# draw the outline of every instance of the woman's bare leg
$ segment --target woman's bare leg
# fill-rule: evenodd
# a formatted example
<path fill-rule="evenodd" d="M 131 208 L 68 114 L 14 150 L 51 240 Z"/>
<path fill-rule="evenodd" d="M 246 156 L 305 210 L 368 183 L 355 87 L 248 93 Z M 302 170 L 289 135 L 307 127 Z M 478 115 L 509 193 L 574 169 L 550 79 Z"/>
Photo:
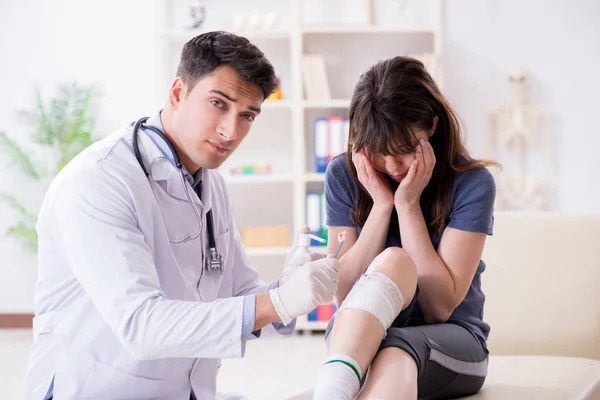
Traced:
<path fill-rule="evenodd" d="M 418 374 L 417 365 L 413 357 L 403 350 L 395 347 L 387 347 L 378 353 L 369 367 L 369 372 L 364 386 L 360 393 L 358 400 L 376 399 L 381 400 L 417 400 L 417 382 Z"/>
<path fill-rule="evenodd" d="M 328 355 L 328 361 L 336 360 L 330 364 L 326 362 L 320 372 L 315 393 L 315 399 L 351 399 L 357 394 L 360 387 L 358 379 L 354 370 L 349 364 L 355 364 L 358 374 L 363 375 L 375 356 L 383 338 L 385 331 L 381 321 L 373 314 L 362 309 L 354 308 L 345 309 L 342 303 L 342 309 L 336 317 L 330 336 Z M 367 271 L 366 275 L 376 273 L 384 275 L 392 281 L 400 291 L 403 301 L 401 309 L 405 308 L 410 302 L 415 293 L 417 280 L 415 265 L 405 251 L 400 248 L 388 248 L 374 259 Z"/>

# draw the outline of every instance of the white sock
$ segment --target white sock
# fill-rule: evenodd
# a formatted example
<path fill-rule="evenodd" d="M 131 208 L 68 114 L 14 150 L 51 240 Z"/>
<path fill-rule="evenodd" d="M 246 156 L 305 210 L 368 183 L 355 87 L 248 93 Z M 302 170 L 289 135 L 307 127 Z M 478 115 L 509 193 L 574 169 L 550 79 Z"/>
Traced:
<path fill-rule="evenodd" d="M 336 354 L 329 357 L 322 366 L 318 374 L 313 400 L 353 400 L 360 390 L 360 382 L 362 375 L 358 363 L 350 357 L 344 354 Z"/>

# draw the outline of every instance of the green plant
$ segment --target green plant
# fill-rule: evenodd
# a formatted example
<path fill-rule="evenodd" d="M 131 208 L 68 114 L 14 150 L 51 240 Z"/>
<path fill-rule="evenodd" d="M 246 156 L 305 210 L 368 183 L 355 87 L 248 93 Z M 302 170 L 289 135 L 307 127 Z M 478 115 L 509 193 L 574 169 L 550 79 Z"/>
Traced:
<path fill-rule="evenodd" d="M 34 147 L 38 147 L 40 156 L 36 156 L 34 152 L 28 151 L 5 133 L 0 131 L 0 145 L 10 160 L 10 165 L 19 170 L 24 177 L 41 183 L 54 176 L 81 151 L 90 145 L 96 140 L 93 135 L 95 124 L 95 119 L 92 115 L 93 102 L 96 96 L 94 88 L 90 86 L 82 86 L 76 83 L 58 86 L 57 94 L 45 105 L 39 89 L 35 88 L 35 105 L 29 109 L 18 112 L 19 120 L 31 129 L 31 134 L 28 142 Z M 20 219 L 15 225 L 9 228 L 6 234 L 21 239 L 27 247 L 33 251 L 37 251 L 37 234 L 35 229 L 36 215 L 25 208 L 13 194 L 2 194 L 0 200 L 19 215 Z"/>

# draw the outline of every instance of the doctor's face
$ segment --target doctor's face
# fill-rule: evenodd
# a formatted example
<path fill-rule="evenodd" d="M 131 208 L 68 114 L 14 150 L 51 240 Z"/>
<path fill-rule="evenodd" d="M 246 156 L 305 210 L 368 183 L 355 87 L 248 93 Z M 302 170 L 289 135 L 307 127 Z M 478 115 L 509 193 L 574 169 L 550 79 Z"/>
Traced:
<path fill-rule="evenodd" d="M 253 122 L 260 112 L 260 106 L 265 98 L 259 86 L 248 83 L 235 69 L 224 64 L 197 81 L 192 90 L 180 77 L 175 80 L 170 91 L 169 104 L 173 111 L 172 130 L 171 135 L 184 166 L 193 174 L 200 168 L 216 169 L 229 157 L 247 135 Z"/>

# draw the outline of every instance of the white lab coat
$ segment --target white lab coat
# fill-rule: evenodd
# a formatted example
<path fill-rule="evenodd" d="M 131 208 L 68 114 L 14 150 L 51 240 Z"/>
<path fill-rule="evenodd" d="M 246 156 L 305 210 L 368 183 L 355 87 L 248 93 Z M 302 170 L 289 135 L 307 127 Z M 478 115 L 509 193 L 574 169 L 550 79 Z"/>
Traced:
<path fill-rule="evenodd" d="M 34 295 L 34 338 L 26 381 L 27 400 L 42 400 L 55 376 L 54 395 L 55 400 L 84 399 L 142 399 L 189 400 L 192 388 L 198 400 L 213 400 L 216 395 L 216 380 L 221 358 L 243 357 L 245 343 L 241 339 L 244 294 L 267 291 L 267 287 L 250 265 L 234 222 L 228 194 L 222 177 L 214 170 L 204 170 L 202 199 L 189 187 L 189 192 L 202 217 L 202 231 L 198 238 L 185 243 L 175 244 L 168 242 L 199 231 L 199 223 L 190 205 L 178 171 L 141 129 L 139 139 L 142 157 L 151 177 L 146 178 L 133 153 L 131 128 L 126 128 L 95 144 L 75 158 L 55 179 L 47 192 L 38 220 L 39 244 L 39 276 Z M 203 269 L 207 243 L 206 212 L 212 208 L 217 249 L 224 257 L 224 272 Z"/>

